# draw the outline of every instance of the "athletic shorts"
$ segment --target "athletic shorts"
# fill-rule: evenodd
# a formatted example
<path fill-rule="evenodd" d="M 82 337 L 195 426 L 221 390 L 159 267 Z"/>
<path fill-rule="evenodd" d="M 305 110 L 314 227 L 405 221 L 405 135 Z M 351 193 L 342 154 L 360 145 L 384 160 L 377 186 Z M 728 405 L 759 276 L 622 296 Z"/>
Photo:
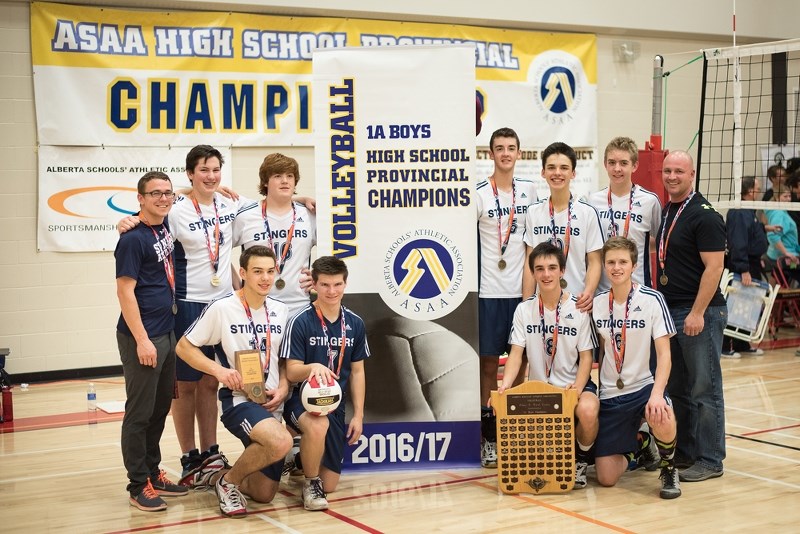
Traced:
<path fill-rule="evenodd" d="M 513 318 L 517 305 L 521 302 L 521 298 L 479 298 L 479 356 L 498 356 L 508 351 L 509 347 L 509 339 L 513 323 Z"/>
<path fill-rule="evenodd" d="M 344 452 L 346 432 L 344 401 L 337 410 L 327 415 L 329 426 L 325 440 L 325 449 L 322 460 L 322 466 L 340 475 L 342 463 L 344 459 Z M 299 395 L 294 394 L 286 402 L 284 406 L 284 418 L 288 426 L 295 430 L 298 434 L 302 434 L 299 425 L 299 418 L 305 411 Z"/>
<path fill-rule="evenodd" d="M 245 447 L 249 446 L 251 442 L 249 435 L 250 430 L 254 427 L 261 421 L 267 419 L 274 418 L 273 414 L 262 406 L 253 402 L 247 401 L 232 407 L 224 411 L 220 419 L 228 431 L 239 439 Z M 284 459 L 282 458 L 276 462 L 261 469 L 261 472 L 270 479 L 279 483 L 281 477 L 284 463 Z"/>
<path fill-rule="evenodd" d="M 175 335 L 178 340 L 182 337 L 185 332 L 200 315 L 205 308 L 207 304 L 177 300 L 178 311 L 175 318 Z M 178 381 L 196 382 L 201 379 L 204 373 L 193 368 L 180 358 L 176 359 L 176 377 Z M 214 346 L 208 346 L 200 347 L 200 349 L 209 359 L 214 360 L 216 351 L 223 355 L 221 344 Z"/>
<path fill-rule="evenodd" d="M 652 392 L 653 384 L 649 384 L 636 392 L 607 399 L 600 399 L 599 426 L 599 432 L 595 444 L 595 457 L 607 456 L 635 452 L 638 447 L 637 434 L 644 416 L 646 406 Z M 673 404 L 665 391 L 664 397 L 671 408 Z"/>

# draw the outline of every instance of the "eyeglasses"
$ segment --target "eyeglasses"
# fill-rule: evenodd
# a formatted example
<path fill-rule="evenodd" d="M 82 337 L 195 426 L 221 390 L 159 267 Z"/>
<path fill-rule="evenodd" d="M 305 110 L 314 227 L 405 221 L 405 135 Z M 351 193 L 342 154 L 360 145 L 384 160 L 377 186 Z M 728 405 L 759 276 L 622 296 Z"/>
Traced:
<path fill-rule="evenodd" d="M 160 192 L 162 191 L 152 191 L 143 193 L 141 194 L 148 196 L 155 200 L 166 197 L 164 198 L 171 199 L 177 195 L 171 191 Z"/>

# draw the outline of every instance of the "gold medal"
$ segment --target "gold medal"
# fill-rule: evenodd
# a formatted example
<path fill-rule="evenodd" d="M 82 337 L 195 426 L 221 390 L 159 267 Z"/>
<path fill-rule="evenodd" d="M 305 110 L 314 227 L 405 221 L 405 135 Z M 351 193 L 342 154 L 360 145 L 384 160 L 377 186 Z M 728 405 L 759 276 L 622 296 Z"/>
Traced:
<path fill-rule="evenodd" d="M 504 270 L 506 268 L 507 264 L 505 260 L 504 259 L 500 259 L 498 262 L 498 267 L 500 270 Z"/>
<path fill-rule="evenodd" d="M 666 286 L 667 285 L 669 280 L 666 274 L 662 274 L 659 279 L 659 281 L 662 286 Z"/>
<path fill-rule="evenodd" d="M 621 378 L 622 377 L 619 377 L 616 382 L 616 387 L 621 390 L 624 388 L 624 383 Z"/>
<path fill-rule="evenodd" d="M 560 286 L 562 289 L 566 289 L 568 284 L 566 280 L 562 278 L 561 280 L 560 278 Z"/>
<path fill-rule="evenodd" d="M 177 303 L 175 302 L 173 302 L 172 307 L 172 314 L 175 315 L 177 314 L 178 310 Z"/>
<path fill-rule="evenodd" d="M 212 286 L 217 287 L 220 285 L 221 281 L 219 277 L 216 274 L 212 276 L 210 282 Z"/>
<path fill-rule="evenodd" d="M 284 280 L 279 278 L 279 279 L 276 280 L 275 285 L 277 289 L 281 290 L 285 287 L 286 283 Z"/>

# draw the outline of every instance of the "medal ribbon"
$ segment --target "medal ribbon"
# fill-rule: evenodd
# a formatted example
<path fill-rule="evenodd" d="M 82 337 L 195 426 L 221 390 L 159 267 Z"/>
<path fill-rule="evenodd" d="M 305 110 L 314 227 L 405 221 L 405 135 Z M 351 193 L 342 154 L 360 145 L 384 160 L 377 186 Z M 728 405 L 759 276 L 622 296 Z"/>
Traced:
<path fill-rule="evenodd" d="M 271 335 L 269 315 L 266 298 L 265 296 L 264 305 L 264 310 L 266 318 L 265 341 L 265 359 L 263 367 L 263 372 L 266 380 L 269 374 L 269 369 L 271 353 Z M 254 348 L 260 351 L 260 345 L 255 324 L 253 320 L 252 313 L 244 295 L 244 289 L 237 292 L 246 314 L 249 321 L 253 337 Z"/>
<path fill-rule="evenodd" d="M 277 274 L 280 275 L 283 270 L 294 233 L 296 218 L 296 208 L 294 202 L 292 202 L 292 223 L 288 231 L 287 239 L 282 248 L 280 259 L 276 265 Z M 262 216 L 266 233 L 269 240 L 270 247 L 274 250 L 274 246 L 267 215 L 267 199 L 265 198 L 262 202 Z"/>
<path fill-rule="evenodd" d="M 540 328 L 545 356 L 546 377 L 549 379 L 553 366 L 555 357 L 557 352 L 558 334 L 558 327 L 560 320 L 561 303 L 563 296 L 563 291 L 560 291 L 558 302 L 555 313 L 555 323 L 553 333 L 553 342 L 552 355 L 548 362 L 547 358 L 546 341 L 546 327 L 544 311 L 544 305 L 541 293 L 538 294 L 539 306 Z"/>
<path fill-rule="evenodd" d="M 635 185 L 632 185 L 630 193 L 627 214 L 625 219 L 624 230 L 622 236 L 627 238 L 630 224 L 632 208 L 632 204 L 634 196 Z M 614 220 L 612 205 L 612 196 L 611 189 L 609 186 L 607 199 L 608 201 L 608 208 L 609 218 L 611 222 L 611 237 L 617 236 L 617 227 Z"/>
<path fill-rule="evenodd" d="M 163 263 L 165 272 L 172 294 L 173 306 L 176 301 L 175 276 L 174 267 L 174 262 L 171 250 L 165 257 Z M 159 235 L 140 212 L 140 219 L 152 232 L 158 244 L 159 241 Z M 172 242 L 172 237 L 166 226 L 162 224 L 162 229 L 164 237 L 169 238 L 168 241 Z"/>
<path fill-rule="evenodd" d="M 565 259 L 568 257 L 571 235 L 571 224 L 572 202 L 572 197 L 570 194 L 567 210 L 567 219 L 563 250 Z M 551 197 L 549 200 L 549 210 L 551 230 L 552 234 L 551 243 L 557 246 L 558 244 L 557 234 L 554 216 L 554 207 Z"/>
<path fill-rule="evenodd" d="M 696 193 L 693 191 L 683 202 L 676 213 L 674 218 L 667 232 L 664 231 L 669 211 L 673 203 L 668 202 L 665 210 L 664 211 L 664 221 L 658 247 L 658 260 L 663 274 L 665 267 L 666 251 L 669 239 L 679 217 L 686 206 Z M 666 235 L 666 242 L 665 239 L 665 233 Z"/>
<path fill-rule="evenodd" d="M 512 177 L 512 200 L 509 217 L 508 226 L 506 233 L 505 238 L 502 237 L 502 213 L 500 203 L 498 189 L 494 177 L 490 177 L 490 182 L 494 196 L 498 216 L 497 231 L 498 235 L 499 251 L 500 258 L 504 253 L 510 240 L 510 236 L 515 216 L 515 185 Z"/>
<path fill-rule="evenodd" d="M 624 361 L 626 346 L 626 333 L 629 316 L 631 302 L 635 289 L 635 284 L 632 282 L 626 301 L 624 319 L 620 334 L 621 335 L 620 348 L 617 348 L 614 326 L 614 319 L 613 306 L 614 302 L 613 293 L 613 289 L 609 289 L 609 317 L 611 336 L 611 344 L 618 376 L 620 375 Z"/>
<path fill-rule="evenodd" d="M 333 369 L 335 358 L 335 353 L 330 343 L 331 339 L 328 333 L 328 329 L 325 323 L 325 320 L 319 306 L 315 304 L 314 307 L 317 315 L 320 321 L 321 327 L 327 343 L 328 368 L 333 371 Z M 346 346 L 346 335 L 345 310 L 342 306 L 340 313 L 341 313 L 341 317 L 340 322 L 342 335 L 339 356 L 339 362 L 335 374 L 339 377 Z"/>
<path fill-rule="evenodd" d="M 220 236 L 220 227 L 218 211 L 215 197 L 212 198 L 215 216 L 214 240 L 215 244 L 214 250 L 212 250 L 210 240 L 206 226 L 202 216 L 202 211 L 194 195 L 190 195 L 190 198 L 194 206 L 203 228 L 210 260 L 215 274 L 218 272 L 219 262 Z"/>

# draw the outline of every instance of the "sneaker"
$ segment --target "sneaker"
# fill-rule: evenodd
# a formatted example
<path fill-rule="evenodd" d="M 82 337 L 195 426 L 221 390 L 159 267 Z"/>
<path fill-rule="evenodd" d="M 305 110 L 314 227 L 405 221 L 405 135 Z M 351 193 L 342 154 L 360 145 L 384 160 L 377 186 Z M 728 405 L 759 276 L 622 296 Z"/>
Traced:
<path fill-rule="evenodd" d="M 661 468 L 660 480 L 661 478 L 662 486 L 660 492 L 660 497 L 663 499 L 673 499 L 681 496 L 680 481 L 680 477 L 677 468 L 673 467 L 665 466 Z"/>
<path fill-rule="evenodd" d="M 214 475 L 224 470 L 229 470 L 232 468 L 223 454 L 216 454 L 205 459 L 203 463 L 193 472 L 188 476 L 181 479 L 180 484 L 186 486 L 194 488 L 209 487 L 213 485 L 212 480 Z"/>
<path fill-rule="evenodd" d="M 497 468 L 497 457 L 496 442 L 486 440 L 482 440 L 481 457 L 481 466 L 485 468 Z"/>
<path fill-rule="evenodd" d="M 282 477 L 287 475 L 294 476 L 302 474 L 302 470 L 299 466 L 299 454 L 300 450 L 299 445 L 299 439 L 294 438 L 292 447 L 284 460 L 284 465 L 282 471 Z"/>
<path fill-rule="evenodd" d="M 716 470 L 709 468 L 697 463 L 696 462 L 693 466 L 684 471 L 681 471 L 679 477 L 681 482 L 698 482 L 707 480 L 712 478 L 721 477 L 723 474 L 723 470 Z"/>
<path fill-rule="evenodd" d="M 302 493 L 303 499 L 303 505 L 306 510 L 313 511 L 324 510 L 328 508 L 329 504 L 326 498 L 326 495 L 323 489 L 321 478 L 317 477 L 311 479 L 307 479 L 304 481 Z"/>
<path fill-rule="evenodd" d="M 158 494 L 149 480 L 139 493 L 137 496 L 131 495 L 129 499 L 129 503 L 140 510 L 150 512 L 166 510 L 167 504 Z"/>
<path fill-rule="evenodd" d="M 574 489 L 582 489 L 586 487 L 587 483 L 587 477 L 586 473 L 589 465 L 585 462 L 576 462 L 575 466 L 576 470 L 574 484 Z"/>
<path fill-rule="evenodd" d="M 727 351 L 722 351 L 721 356 L 722 358 L 731 359 L 739 359 L 741 358 L 741 354 L 742 353 L 731 350 Z"/>
<path fill-rule="evenodd" d="M 182 468 L 181 479 L 179 480 L 179 484 L 184 485 L 183 480 L 194 474 L 199 470 L 203 460 L 202 456 L 197 449 L 193 449 L 188 453 L 180 457 L 180 461 Z"/>
<path fill-rule="evenodd" d="M 160 470 L 158 474 L 155 478 L 151 477 L 151 485 L 159 496 L 183 496 L 188 494 L 188 488 L 184 486 L 173 483 L 172 481 L 168 479 L 164 470 Z"/>
<path fill-rule="evenodd" d="M 762 356 L 764 355 L 764 351 L 762 349 L 758 348 L 751 348 L 740 351 L 742 356 Z"/>
<path fill-rule="evenodd" d="M 648 432 L 649 440 L 648 446 L 641 449 L 637 463 L 639 467 L 644 467 L 646 471 L 655 471 L 660 465 L 661 459 L 655 438 L 652 434 Z"/>
<path fill-rule="evenodd" d="M 215 490 L 218 498 L 220 510 L 226 517 L 239 518 L 243 517 L 247 514 L 246 505 L 246 499 L 241 493 L 238 487 L 234 484 L 225 481 L 223 476 L 216 481 Z"/>

